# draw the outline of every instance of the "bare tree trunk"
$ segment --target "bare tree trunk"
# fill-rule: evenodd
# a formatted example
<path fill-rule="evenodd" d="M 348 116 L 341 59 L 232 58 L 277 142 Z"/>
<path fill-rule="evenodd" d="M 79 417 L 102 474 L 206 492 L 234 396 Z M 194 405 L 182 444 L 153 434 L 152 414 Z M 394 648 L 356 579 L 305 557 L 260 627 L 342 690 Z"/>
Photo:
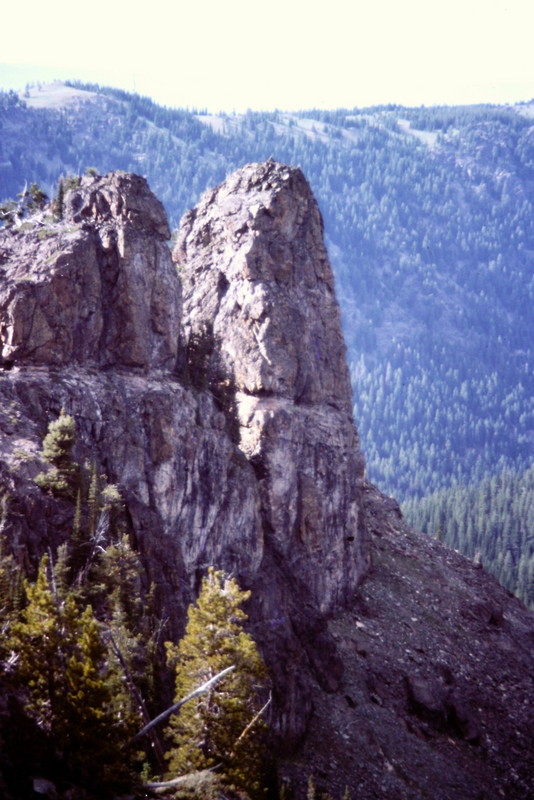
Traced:
<path fill-rule="evenodd" d="M 155 794 L 164 794 L 170 791 L 181 787 L 185 789 L 203 789 L 202 784 L 213 780 L 212 776 L 214 771 L 219 767 L 212 767 L 212 768 L 195 773 L 184 775 L 167 781 L 155 782 L 151 782 L 143 784 L 143 788 Z"/>
<path fill-rule="evenodd" d="M 231 757 L 235 755 L 236 748 L 239 744 L 246 736 L 262 715 L 266 710 L 270 704 L 272 700 L 272 695 L 270 692 L 269 698 L 264 705 L 247 725 L 241 733 L 235 742 L 232 750 Z"/>
<path fill-rule="evenodd" d="M 137 703 L 141 713 L 144 722 L 149 724 L 150 716 L 144 700 L 132 677 L 129 669 L 123 656 L 119 646 L 115 639 L 111 630 L 107 630 L 107 634 L 109 638 L 114 652 L 120 664 L 125 676 L 130 692 Z M 159 769 L 164 773 L 165 767 L 165 763 L 163 747 L 157 733 L 153 730 L 150 736 L 152 745 Z"/>

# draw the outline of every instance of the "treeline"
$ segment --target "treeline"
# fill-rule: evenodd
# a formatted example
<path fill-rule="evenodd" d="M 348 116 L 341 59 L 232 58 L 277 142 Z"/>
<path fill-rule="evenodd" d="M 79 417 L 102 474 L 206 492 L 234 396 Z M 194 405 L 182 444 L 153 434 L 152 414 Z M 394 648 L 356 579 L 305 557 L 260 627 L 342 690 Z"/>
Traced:
<path fill-rule="evenodd" d="M 484 480 L 473 486 L 458 486 L 436 492 L 422 499 L 405 501 L 402 508 L 408 522 L 416 528 L 441 539 L 448 545 L 471 557 L 479 555 L 485 568 L 527 605 L 534 610 L 534 466 L 519 474 L 507 470 Z"/>

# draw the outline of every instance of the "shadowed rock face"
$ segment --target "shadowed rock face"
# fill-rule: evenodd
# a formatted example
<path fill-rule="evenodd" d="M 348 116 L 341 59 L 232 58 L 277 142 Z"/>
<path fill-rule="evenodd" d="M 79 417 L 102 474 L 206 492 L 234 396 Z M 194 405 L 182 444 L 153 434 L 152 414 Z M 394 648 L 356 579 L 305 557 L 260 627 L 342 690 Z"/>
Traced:
<path fill-rule="evenodd" d="M 41 217 L 15 231 L 0 231 L 0 491 L 10 497 L 4 528 L 20 558 L 35 558 L 70 535 L 74 504 L 42 494 L 32 479 L 46 467 L 38 453 L 48 425 L 64 408 L 77 420 L 77 461 L 94 460 L 122 492 L 129 529 L 138 544 L 147 574 L 174 637 L 183 631 L 185 610 L 209 564 L 230 571 L 244 588 L 252 589 L 249 624 L 269 666 L 273 684 L 272 726 L 279 749 L 279 778 L 296 798 L 303 797 L 311 773 L 319 789 L 341 798 L 347 785 L 355 798 L 524 800 L 531 792 L 534 764 L 532 746 L 534 617 L 481 569 L 404 525 L 397 504 L 364 482 L 362 455 L 351 415 L 351 395 L 331 271 L 323 245 L 321 216 L 301 171 L 271 162 L 249 165 L 206 194 L 197 208 L 184 217 L 171 261 L 165 214 L 142 178 L 117 173 L 101 178 L 86 178 L 66 198 L 65 220 L 54 224 Z"/>
<path fill-rule="evenodd" d="M 282 770 L 290 784 L 301 784 L 312 770 L 318 790 L 328 790 L 332 797 L 341 798 L 347 784 L 357 799 L 398 798 L 402 800 L 483 800 L 522 800 L 533 795 L 534 761 L 532 734 L 534 723 L 534 616 L 482 568 L 428 536 L 414 532 L 405 525 L 392 500 L 367 485 L 364 502 L 366 525 L 371 536 L 373 567 L 350 607 L 333 614 L 328 623 L 345 668 L 338 692 L 330 694 L 312 689 L 315 708 L 299 758 L 287 760 Z"/>

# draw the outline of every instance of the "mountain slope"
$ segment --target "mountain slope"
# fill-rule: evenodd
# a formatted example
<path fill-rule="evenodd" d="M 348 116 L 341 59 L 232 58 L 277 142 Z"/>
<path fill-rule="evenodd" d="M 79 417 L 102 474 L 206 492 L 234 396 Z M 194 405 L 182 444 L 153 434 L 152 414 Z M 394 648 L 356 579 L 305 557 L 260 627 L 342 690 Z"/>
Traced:
<path fill-rule="evenodd" d="M 149 633 L 158 632 L 157 680 L 151 681 L 151 710 L 155 716 L 171 703 L 162 641 L 180 638 L 189 601 L 195 598 L 210 564 L 234 575 L 244 589 L 251 589 L 247 626 L 268 666 L 273 691 L 269 712 L 274 791 L 292 800 L 304 800 L 311 775 L 319 791 L 340 799 L 346 788 L 357 798 L 525 800 L 534 774 L 532 743 L 534 616 L 478 565 L 406 526 L 396 503 L 365 481 L 361 450 L 351 414 L 350 386 L 331 271 L 323 244 L 321 216 L 302 171 L 271 161 L 245 167 L 210 192 L 184 219 L 171 258 L 165 212 L 142 178 L 122 173 L 86 177 L 64 197 L 64 217 L 57 221 L 46 207 L 1 236 L 0 326 L 3 339 L 0 379 L 0 517 L 3 564 L 32 570 L 43 553 L 56 565 L 57 582 L 38 610 L 50 645 L 57 652 L 49 625 L 69 576 L 65 555 L 74 557 L 70 579 L 80 592 L 78 571 L 98 566 L 119 532 L 140 570 L 113 569 L 125 601 L 147 597 Z M 10 800 L 35 797 L 32 784 L 63 800 L 104 796 L 72 778 L 71 763 L 47 719 L 46 682 L 34 682 L 44 701 L 39 728 L 23 724 L 27 682 L 10 683 L 22 647 L 0 650 L 0 739 L 10 744 L 0 760 L 0 788 Z M 114 511 L 98 502 L 98 474 L 112 491 Z M 95 570 L 101 612 L 110 614 L 103 573 Z M 90 748 L 85 767 L 93 775 L 103 768 L 97 750 Z M 0 589 L 10 593 L 13 611 L 21 608 L 4 569 Z M 58 415 L 68 426 L 67 440 L 50 435 Z M 134 603 L 127 620 L 141 622 Z M 88 597 L 77 592 L 80 611 Z"/>
<path fill-rule="evenodd" d="M 413 499 L 403 504 L 403 513 L 416 529 L 438 537 L 448 545 L 471 557 L 476 558 L 509 589 L 515 593 L 527 606 L 534 607 L 534 466 L 520 474 L 506 472 L 487 478 L 478 485 L 453 487 L 436 492 L 419 500 Z"/>
<path fill-rule="evenodd" d="M 80 172 L 89 164 L 102 171 L 118 168 L 143 172 L 164 203 L 174 226 L 207 186 L 217 183 L 240 163 L 272 157 L 302 166 L 319 201 L 340 298 L 354 394 L 354 412 L 361 434 L 370 478 L 401 500 L 460 482 L 473 482 L 507 468 L 521 470 L 530 466 L 534 443 L 534 393 L 531 310 L 534 292 L 534 130 L 530 106 L 415 109 L 395 107 L 300 114 L 279 113 L 216 117 L 160 108 L 147 99 L 116 90 L 77 86 L 76 103 L 50 108 L 31 108 L 13 94 L 1 96 L 0 196 L 12 196 L 28 180 L 40 180 L 51 192 L 62 171 Z M 36 104 L 40 90 L 34 89 L 27 101 Z"/>

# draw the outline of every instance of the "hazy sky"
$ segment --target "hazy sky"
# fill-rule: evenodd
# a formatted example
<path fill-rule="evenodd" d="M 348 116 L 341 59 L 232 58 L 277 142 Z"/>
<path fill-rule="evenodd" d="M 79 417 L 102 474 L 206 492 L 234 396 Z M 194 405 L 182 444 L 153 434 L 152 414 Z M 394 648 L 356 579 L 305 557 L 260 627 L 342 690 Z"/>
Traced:
<path fill-rule="evenodd" d="M 116 86 L 150 96 L 164 105 L 215 110 L 330 108 L 392 103 L 423 105 L 483 102 L 506 103 L 534 99 L 534 0 L 323 0 L 319 2 L 296 0 L 173 0 L 93 0 L 76 4 L 69 0 L 26 0 L 22 3 L 9 2 L 2 11 L 2 42 L 0 50 L 0 88 L 23 88 L 26 82 L 59 78 L 75 78 Z"/>

